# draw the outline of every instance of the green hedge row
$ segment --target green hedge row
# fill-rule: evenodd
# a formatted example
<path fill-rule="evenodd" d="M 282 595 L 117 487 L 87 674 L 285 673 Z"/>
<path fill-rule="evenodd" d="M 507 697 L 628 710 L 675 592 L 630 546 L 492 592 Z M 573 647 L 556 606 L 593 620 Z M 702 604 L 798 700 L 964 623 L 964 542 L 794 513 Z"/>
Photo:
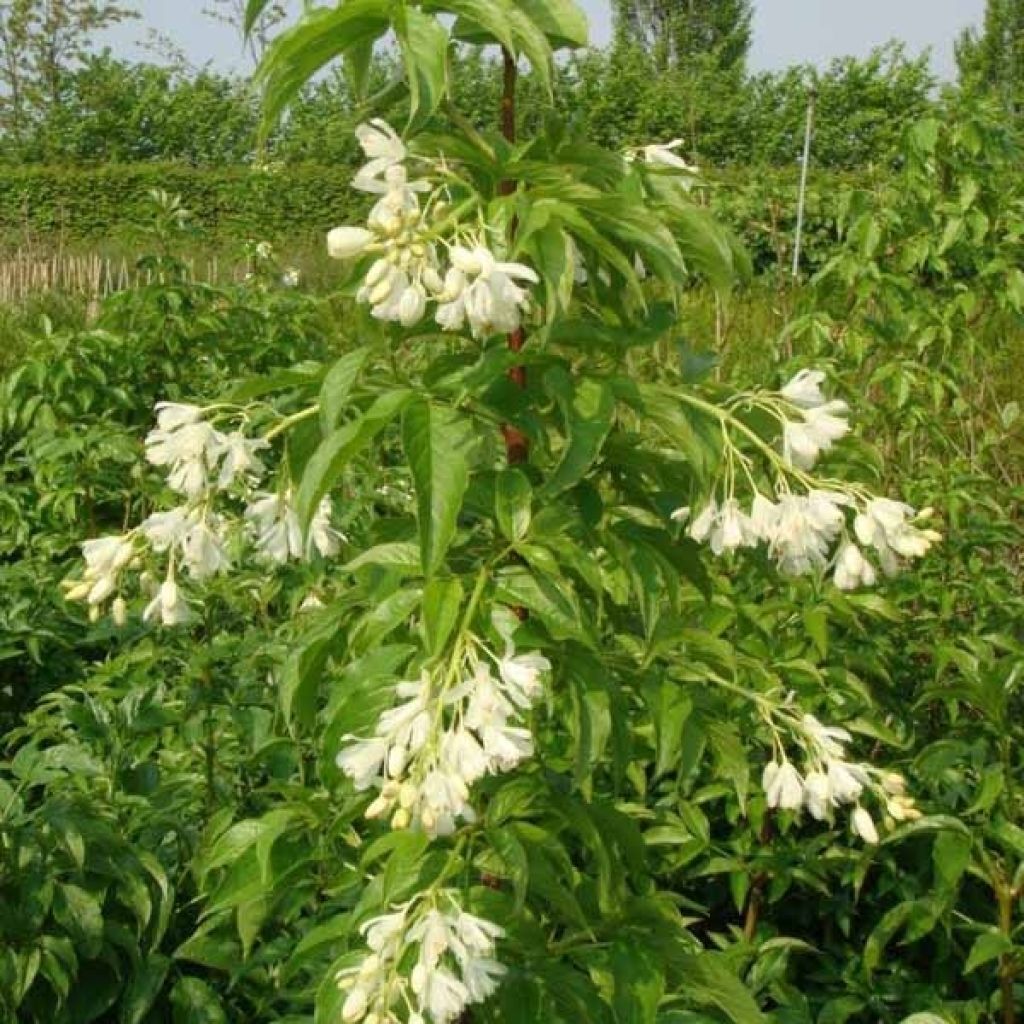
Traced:
<path fill-rule="evenodd" d="M 181 196 L 197 227 L 214 242 L 236 242 L 250 238 L 292 243 L 321 235 L 337 224 L 360 219 L 367 199 L 352 191 L 350 166 L 290 165 L 270 172 L 245 168 L 198 169 L 175 165 L 106 165 L 96 168 L 0 167 L 0 242 L 14 243 L 26 237 L 90 243 L 129 239 L 152 216 L 147 194 L 157 188 Z M 712 210 L 742 237 L 760 273 L 788 265 L 796 217 L 798 168 L 785 170 L 729 171 L 708 194 Z M 805 251 L 807 267 L 813 269 L 826 258 L 836 239 L 837 201 L 843 185 L 869 182 L 824 171 L 814 176 L 808 198 Z"/>
<path fill-rule="evenodd" d="M 153 218 L 149 193 L 156 188 L 181 196 L 199 228 L 219 238 L 285 239 L 297 233 L 321 233 L 344 221 L 365 204 L 350 188 L 351 168 L 295 165 L 279 171 L 262 171 L 245 168 L 197 169 L 176 165 L 146 165 L 105 165 L 97 168 L 31 167 L 0 167 L 0 239 L 61 237 L 70 241 L 94 242 L 112 237 L 126 237 Z"/>

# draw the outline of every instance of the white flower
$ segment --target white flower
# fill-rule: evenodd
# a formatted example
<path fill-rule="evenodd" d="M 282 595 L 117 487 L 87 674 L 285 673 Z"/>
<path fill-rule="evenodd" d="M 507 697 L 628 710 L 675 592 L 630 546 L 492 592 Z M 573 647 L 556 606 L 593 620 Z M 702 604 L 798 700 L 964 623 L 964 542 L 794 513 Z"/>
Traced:
<path fill-rule="evenodd" d="M 379 118 L 359 125 L 355 130 L 356 137 L 369 161 L 357 174 L 352 185 L 361 191 L 374 192 L 382 191 L 379 179 L 388 169 L 404 161 L 407 156 L 407 149 L 395 130 L 384 120 Z"/>
<path fill-rule="evenodd" d="M 316 550 L 323 557 L 328 558 L 337 555 L 343 536 L 331 526 L 332 505 L 329 499 L 325 498 L 320 503 L 312 518 L 309 529 L 309 541 L 306 554 L 308 558 L 311 554 L 310 547 Z"/>
<path fill-rule="evenodd" d="M 842 758 L 844 754 L 844 746 L 852 740 L 851 734 L 843 728 L 834 726 L 826 726 L 818 720 L 815 716 L 808 713 L 801 718 L 801 725 L 806 735 L 818 749 L 821 755 L 826 758 Z"/>
<path fill-rule="evenodd" d="M 791 465 L 805 470 L 812 468 L 821 453 L 830 449 L 834 442 L 845 436 L 850 431 L 849 423 L 841 417 L 848 411 L 847 403 L 836 400 L 802 411 L 803 421 L 785 421 L 783 425 L 783 456 Z"/>
<path fill-rule="evenodd" d="M 146 608 L 143 614 L 143 621 L 149 622 L 158 616 L 163 626 L 172 627 L 187 622 L 189 617 L 188 607 L 181 597 L 179 590 L 173 578 L 168 578 L 161 585 L 156 595 Z"/>
<path fill-rule="evenodd" d="M 368 993 L 366 989 L 358 985 L 350 991 L 342 1008 L 342 1020 L 348 1024 L 354 1024 L 365 1017 L 368 1007 Z"/>
<path fill-rule="evenodd" d="M 841 547 L 837 556 L 833 580 L 837 588 L 846 591 L 854 590 L 862 586 L 872 586 L 876 581 L 876 574 L 874 568 L 864 557 L 857 545 L 852 542 L 848 542 Z"/>
<path fill-rule="evenodd" d="M 832 543 L 842 528 L 844 517 L 840 505 L 847 503 L 846 496 L 831 492 L 813 491 L 806 495 L 786 495 L 781 498 L 774 514 L 769 547 L 777 558 L 781 570 L 788 575 L 801 575 L 823 568 Z"/>
<path fill-rule="evenodd" d="M 416 992 L 428 1014 L 435 1024 L 449 1024 L 459 1018 L 470 1001 L 471 997 L 467 987 L 450 972 L 442 967 L 425 973 L 421 988 Z"/>
<path fill-rule="evenodd" d="M 773 540 L 779 517 L 779 506 L 758 491 L 753 499 L 749 521 L 749 529 L 752 536 L 770 544 Z"/>
<path fill-rule="evenodd" d="M 643 147 L 641 151 L 647 163 L 657 166 L 667 167 L 696 174 L 697 168 L 688 163 L 674 152 L 685 144 L 685 139 L 676 139 L 664 144 L 653 144 Z"/>
<path fill-rule="evenodd" d="M 426 291 L 421 283 L 412 283 L 404 291 L 398 301 L 397 314 L 398 320 L 402 326 L 409 328 L 418 323 L 425 315 L 427 300 Z"/>
<path fill-rule="evenodd" d="M 867 502 L 863 512 L 856 517 L 854 527 L 857 536 L 863 545 L 874 547 L 884 570 L 891 575 L 899 570 L 899 558 L 922 558 L 933 544 L 941 540 L 941 535 L 932 529 L 921 529 L 912 522 L 918 516 L 910 505 L 884 498 L 875 498 Z"/>
<path fill-rule="evenodd" d="M 221 451 L 222 437 L 208 422 L 187 420 L 167 429 L 159 427 L 149 433 L 145 441 L 146 457 L 151 464 L 169 469 L 168 486 L 194 500 L 207 489 L 209 472 L 214 468 Z"/>
<path fill-rule="evenodd" d="M 303 548 L 300 524 L 294 511 L 285 497 L 276 494 L 262 493 L 245 509 L 244 517 L 251 525 L 257 547 L 267 559 L 282 564 L 293 558 L 301 558 Z"/>
<path fill-rule="evenodd" d="M 229 567 L 230 561 L 224 549 L 222 538 L 211 526 L 209 521 L 204 519 L 193 524 L 182 539 L 182 554 L 183 560 L 193 578 L 199 580 L 205 579 Z"/>
<path fill-rule="evenodd" d="M 481 243 L 471 249 L 457 245 L 452 247 L 451 256 L 454 268 L 461 276 L 446 280 L 445 294 L 451 298 L 439 305 L 436 316 L 437 322 L 444 330 L 460 330 L 467 321 L 475 338 L 484 338 L 496 333 L 512 333 L 520 327 L 523 313 L 531 307 L 529 293 L 516 282 L 523 281 L 533 284 L 539 283 L 539 277 L 531 268 L 519 263 L 498 261 L 492 252 Z"/>
<path fill-rule="evenodd" d="M 112 535 L 85 541 L 82 545 L 82 550 L 85 561 L 88 578 L 98 578 L 117 575 L 134 557 L 134 547 L 125 537 Z"/>
<path fill-rule="evenodd" d="M 505 935 L 504 929 L 492 922 L 460 910 L 453 923 L 453 927 L 461 943 L 472 953 L 478 955 L 488 955 L 493 952 L 495 941 Z"/>
<path fill-rule="evenodd" d="M 827 775 L 833 800 L 837 804 L 854 803 L 860 796 L 864 789 L 865 774 L 859 766 L 836 759 L 827 762 Z"/>
<path fill-rule="evenodd" d="M 182 426 L 198 422 L 203 416 L 203 409 L 195 405 L 166 402 L 160 402 L 154 407 L 157 414 L 157 427 L 163 431 L 172 431 Z"/>
<path fill-rule="evenodd" d="M 717 503 L 713 497 L 691 524 L 687 532 L 691 538 L 699 543 L 703 543 L 710 537 L 712 529 L 718 517 L 718 508 Z"/>
<path fill-rule="evenodd" d="M 711 533 L 710 546 L 714 555 L 720 555 L 724 552 L 732 552 L 749 542 L 752 532 L 749 519 L 740 509 L 738 501 L 734 498 L 729 498 L 721 506 L 716 524 Z"/>
<path fill-rule="evenodd" d="M 804 794 L 803 780 L 797 769 L 786 759 L 782 764 L 772 761 L 765 767 L 762 783 L 768 807 L 785 810 L 797 810 L 802 806 Z"/>
<path fill-rule="evenodd" d="M 90 607 L 90 614 L 95 620 L 99 615 L 99 606 L 116 592 L 121 572 L 135 558 L 135 549 L 129 537 L 108 536 L 89 540 L 81 545 L 86 565 L 82 580 L 70 580 L 65 583 L 66 599 L 70 601 L 86 601 Z"/>
<path fill-rule="evenodd" d="M 293 505 L 293 492 L 288 488 L 283 494 L 258 493 L 244 513 L 257 547 L 268 560 L 283 564 L 292 559 L 310 558 L 315 550 L 325 557 L 333 556 L 339 549 L 340 535 L 330 526 L 331 502 L 327 497 L 319 504 L 310 525 L 308 540 L 304 545 L 300 524 Z"/>
<path fill-rule="evenodd" d="M 465 780 L 470 785 L 486 775 L 491 769 L 491 760 L 484 748 L 470 730 L 458 729 L 446 735 L 443 742 L 442 759 L 447 766 Z"/>
<path fill-rule="evenodd" d="M 301 279 L 301 272 L 296 268 L 289 268 L 284 271 L 281 280 L 282 286 L 286 288 L 297 288 Z"/>
<path fill-rule="evenodd" d="M 339 769 L 352 780 L 357 791 L 365 791 L 375 784 L 383 773 L 383 765 L 387 756 L 389 744 L 386 738 L 374 737 L 366 740 L 359 740 L 343 748 L 336 756 L 336 762 Z"/>
<path fill-rule="evenodd" d="M 360 928 L 360 932 L 364 937 L 370 949 L 380 956 L 389 958 L 393 957 L 398 948 L 400 938 L 405 927 L 407 916 L 407 906 L 397 911 L 376 917 L 364 923 Z"/>
<path fill-rule="evenodd" d="M 165 511 L 152 514 L 142 523 L 140 529 L 154 551 L 160 554 L 167 551 L 181 543 L 193 521 L 192 512 L 186 505 Z"/>
<path fill-rule="evenodd" d="M 510 771 L 524 760 L 533 756 L 533 736 L 528 729 L 502 724 L 485 725 L 481 731 L 484 752 L 488 755 L 493 770 Z"/>
<path fill-rule="evenodd" d="M 879 836 L 874 822 L 869 812 L 858 804 L 851 817 L 852 827 L 857 835 L 868 844 L 874 845 L 879 842 Z"/>
<path fill-rule="evenodd" d="M 255 453 L 270 447 L 268 442 L 260 438 L 250 439 L 239 431 L 222 436 L 220 446 L 220 453 L 223 457 L 218 482 L 219 488 L 226 489 L 238 478 L 250 483 L 261 476 L 266 468 Z"/>
<path fill-rule="evenodd" d="M 499 675 L 504 684 L 506 695 L 520 708 L 528 708 L 536 702 L 543 692 L 542 675 L 551 671 L 551 662 L 538 653 L 516 655 L 513 651 L 500 660 L 498 667 Z"/>
<path fill-rule="evenodd" d="M 505 968 L 495 960 L 487 958 L 471 958 L 462 967 L 462 979 L 468 993 L 468 1003 L 475 1003 L 483 1002 L 491 997 L 500 985 L 500 980 L 505 972 Z"/>
<path fill-rule="evenodd" d="M 827 776 L 819 771 L 812 771 L 807 774 L 804 781 L 804 803 L 809 813 L 817 820 L 823 820 L 827 818 L 832 805 L 832 797 L 831 790 Z"/>
<path fill-rule="evenodd" d="M 331 230 L 327 236 L 327 243 L 328 253 L 331 258 L 338 260 L 347 260 L 359 255 L 373 243 L 376 237 L 372 231 L 364 228 L 344 226 Z"/>
<path fill-rule="evenodd" d="M 788 401 L 805 409 L 815 408 L 826 403 L 826 398 L 822 391 L 821 386 L 826 376 L 824 372 L 804 369 L 798 372 L 781 390 L 781 395 Z"/>

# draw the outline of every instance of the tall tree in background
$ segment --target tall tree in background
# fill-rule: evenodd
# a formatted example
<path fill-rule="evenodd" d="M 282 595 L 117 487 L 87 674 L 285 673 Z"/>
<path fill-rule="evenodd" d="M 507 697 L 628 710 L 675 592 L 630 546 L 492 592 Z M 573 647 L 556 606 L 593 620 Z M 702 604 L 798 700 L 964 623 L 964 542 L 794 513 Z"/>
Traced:
<path fill-rule="evenodd" d="M 615 9 L 619 38 L 638 43 L 653 53 L 662 67 L 670 65 L 684 66 L 693 61 L 709 62 L 720 69 L 729 70 L 743 67 L 750 48 L 752 36 L 752 0 L 616 0 Z"/>
<path fill-rule="evenodd" d="M 1019 116 L 1024 110 L 1024 0 L 988 0 L 984 22 L 981 31 L 969 29 L 964 32 L 956 46 L 957 62 L 962 82 L 966 87 L 994 92 L 1000 97 L 1007 110 Z"/>
<path fill-rule="evenodd" d="M 23 136 L 26 120 L 27 95 L 31 71 L 29 59 L 29 43 L 35 18 L 34 5 L 31 0 L 11 0 L 0 4 L 0 130 L 16 141 L 20 141 Z"/>
<path fill-rule="evenodd" d="M 96 33 L 137 14 L 133 9 L 105 0 L 4 0 L 0 5 L 0 111 L 3 125 L 17 140 L 33 118 L 61 106 L 63 87 L 69 73 L 94 50 Z"/>
<path fill-rule="evenodd" d="M 274 28 L 282 22 L 287 14 L 287 5 L 283 2 L 271 2 L 260 14 L 249 33 L 245 33 L 245 17 L 248 4 L 246 0 L 209 0 L 203 12 L 207 17 L 233 28 L 237 31 L 247 54 L 256 64 L 260 61 L 270 41 Z"/>

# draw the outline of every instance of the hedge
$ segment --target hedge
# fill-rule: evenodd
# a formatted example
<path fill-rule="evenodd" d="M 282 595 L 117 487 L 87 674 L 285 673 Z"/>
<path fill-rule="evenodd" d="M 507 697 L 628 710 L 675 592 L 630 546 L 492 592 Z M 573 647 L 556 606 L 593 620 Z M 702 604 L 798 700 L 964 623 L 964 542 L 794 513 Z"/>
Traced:
<path fill-rule="evenodd" d="M 150 191 L 158 188 L 180 196 L 199 228 L 219 238 L 283 239 L 297 233 L 321 233 L 354 215 L 366 204 L 351 189 L 351 168 L 295 165 L 279 171 L 263 171 L 240 167 L 197 169 L 181 165 L 145 165 L 106 165 L 88 169 L 45 166 L 0 167 L 0 238 L 59 238 L 89 242 L 129 235 L 151 219 Z"/>
<path fill-rule="evenodd" d="M 96 243 L 105 240 L 127 240 L 149 219 L 148 192 L 158 188 L 181 196 L 195 223 L 213 242 L 234 242 L 245 239 L 297 242 L 321 235 L 336 224 L 360 220 L 368 200 L 351 189 L 352 168 L 344 165 L 288 165 L 268 172 L 246 168 L 198 169 L 185 166 L 146 164 L 73 169 L 47 166 L 0 167 L 0 239 L 14 244 L 27 236 L 42 240 L 59 237 L 68 242 Z M 708 193 L 712 209 L 742 237 L 759 272 L 788 266 L 796 217 L 798 168 L 789 169 L 728 171 Z M 826 258 L 836 239 L 837 198 L 843 185 L 868 185 L 866 177 L 820 172 L 814 176 L 808 198 L 805 251 L 807 266 L 813 269 Z"/>

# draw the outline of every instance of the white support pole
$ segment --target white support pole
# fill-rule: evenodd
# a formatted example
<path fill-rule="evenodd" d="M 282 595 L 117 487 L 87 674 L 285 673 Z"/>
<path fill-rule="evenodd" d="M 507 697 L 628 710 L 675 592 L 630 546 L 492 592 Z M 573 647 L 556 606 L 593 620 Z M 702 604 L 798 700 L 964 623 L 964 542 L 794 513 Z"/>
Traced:
<path fill-rule="evenodd" d="M 799 278 L 799 272 L 805 211 L 807 183 L 811 151 L 811 142 L 813 134 L 816 102 L 816 88 L 812 86 L 809 94 L 802 161 L 797 220 L 792 269 L 792 275 L 794 279 Z"/>

